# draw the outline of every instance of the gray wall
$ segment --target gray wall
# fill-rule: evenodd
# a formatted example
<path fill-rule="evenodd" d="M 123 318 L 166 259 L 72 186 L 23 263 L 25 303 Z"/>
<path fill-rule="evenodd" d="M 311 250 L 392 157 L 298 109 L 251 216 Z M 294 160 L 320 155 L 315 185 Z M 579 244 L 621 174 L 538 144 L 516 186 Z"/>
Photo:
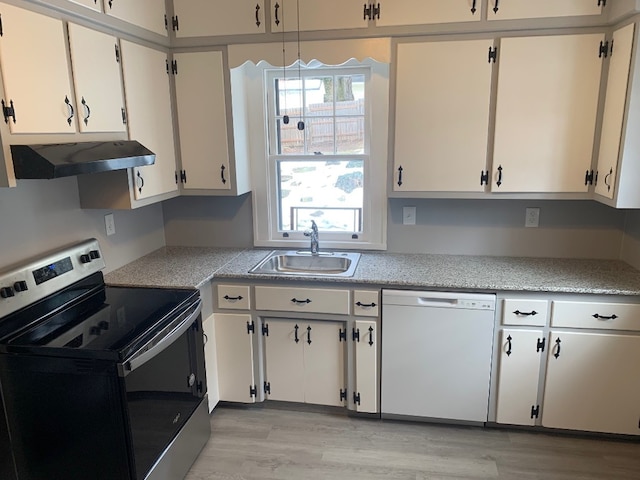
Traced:
<path fill-rule="evenodd" d="M 164 238 L 162 207 L 158 204 L 132 211 L 114 211 L 116 234 L 109 237 L 105 236 L 104 215 L 110 211 L 100 210 L 80 210 L 79 203 L 77 181 L 75 177 L 52 180 L 20 180 L 15 188 L 0 188 L 0 269 L 55 248 L 93 237 L 99 240 L 107 266 L 106 271 L 111 271 L 165 245 Z"/>
<path fill-rule="evenodd" d="M 627 213 L 623 241 L 620 258 L 640 270 L 640 210 L 629 210 Z"/>

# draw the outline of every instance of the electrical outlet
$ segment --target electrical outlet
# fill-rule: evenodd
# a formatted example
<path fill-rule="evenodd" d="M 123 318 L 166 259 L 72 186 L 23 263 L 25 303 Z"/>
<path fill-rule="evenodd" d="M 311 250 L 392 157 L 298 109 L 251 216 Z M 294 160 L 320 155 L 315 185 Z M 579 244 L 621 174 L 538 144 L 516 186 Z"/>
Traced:
<path fill-rule="evenodd" d="M 525 223 L 525 227 L 536 228 L 539 226 L 539 222 L 540 208 L 526 208 Z"/>
<path fill-rule="evenodd" d="M 416 207 L 414 206 L 404 206 L 403 209 L 403 225 L 416 225 Z"/>
<path fill-rule="evenodd" d="M 105 223 L 106 235 L 109 236 L 116 234 L 114 215 L 115 214 L 111 213 L 105 215 Z"/>

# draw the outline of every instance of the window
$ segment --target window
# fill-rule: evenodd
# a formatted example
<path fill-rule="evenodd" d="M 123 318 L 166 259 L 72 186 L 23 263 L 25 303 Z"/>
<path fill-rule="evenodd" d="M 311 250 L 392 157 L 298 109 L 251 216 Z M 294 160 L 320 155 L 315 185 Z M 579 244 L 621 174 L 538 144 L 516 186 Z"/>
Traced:
<path fill-rule="evenodd" d="M 255 246 L 304 247 L 308 242 L 303 233 L 310 229 L 313 221 L 319 226 L 321 248 L 386 248 L 386 196 L 388 87 L 388 65 L 370 61 L 371 65 L 352 61 L 342 67 L 329 67 L 315 63 L 311 66 L 291 67 L 286 70 L 262 65 L 262 85 L 264 112 L 264 156 L 252 155 L 254 222 Z M 383 135 L 376 140 L 371 135 L 375 124 Z M 248 98 L 247 104 L 251 106 L 258 96 Z M 382 65 L 383 75 L 372 65 Z M 381 100 L 379 104 L 371 101 L 374 97 Z M 250 107 L 252 117 L 255 110 Z M 258 146 L 257 139 L 252 145 Z"/>

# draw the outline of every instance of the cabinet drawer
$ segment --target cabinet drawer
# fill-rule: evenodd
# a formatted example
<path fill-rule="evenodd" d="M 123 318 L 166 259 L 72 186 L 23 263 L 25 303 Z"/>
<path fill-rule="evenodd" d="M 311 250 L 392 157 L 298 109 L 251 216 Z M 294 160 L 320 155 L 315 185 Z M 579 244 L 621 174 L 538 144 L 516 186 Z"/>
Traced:
<path fill-rule="evenodd" d="M 377 317 L 379 312 L 379 307 L 380 303 L 379 298 L 379 292 L 377 291 L 355 290 L 353 298 L 353 314 L 357 316 L 368 316 Z"/>
<path fill-rule="evenodd" d="M 257 286 L 255 290 L 257 310 L 269 310 L 303 312 L 325 313 L 338 314 L 349 314 L 350 300 L 350 291 L 346 290 L 280 287 L 265 287 Z"/>
<path fill-rule="evenodd" d="M 249 310 L 250 306 L 250 286 L 218 285 L 217 290 L 218 308 L 223 309 L 234 309 Z"/>
<path fill-rule="evenodd" d="M 621 330 L 640 331 L 640 304 L 605 303 L 595 302 L 583 302 L 553 301 L 552 308 L 551 326 L 555 327 L 600 329 Z"/>
<path fill-rule="evenodd" d="M 502 324 L 507 325 L 545 326 L 546 322 L 548 307 L 548 302 L 544 300 L 516 299 L 503 299 Z"/>

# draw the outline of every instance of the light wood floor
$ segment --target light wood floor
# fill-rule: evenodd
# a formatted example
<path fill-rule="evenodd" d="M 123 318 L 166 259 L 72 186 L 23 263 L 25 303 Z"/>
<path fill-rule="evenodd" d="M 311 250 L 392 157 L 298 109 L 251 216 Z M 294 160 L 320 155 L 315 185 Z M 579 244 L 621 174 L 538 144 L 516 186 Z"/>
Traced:
<path fill-rule="evenodd" d="M 343 414 L 270 408 L 222 407 L 218 406 L 211 417 L 212 436 L 185 480 L 325 480 L 375 480 L 379 479 L 406 480 L 501 479 L 532 480 L 640 480 L 640 441 L 591 438 L 515 430 L 441 425 L 355 418 Z"/>

